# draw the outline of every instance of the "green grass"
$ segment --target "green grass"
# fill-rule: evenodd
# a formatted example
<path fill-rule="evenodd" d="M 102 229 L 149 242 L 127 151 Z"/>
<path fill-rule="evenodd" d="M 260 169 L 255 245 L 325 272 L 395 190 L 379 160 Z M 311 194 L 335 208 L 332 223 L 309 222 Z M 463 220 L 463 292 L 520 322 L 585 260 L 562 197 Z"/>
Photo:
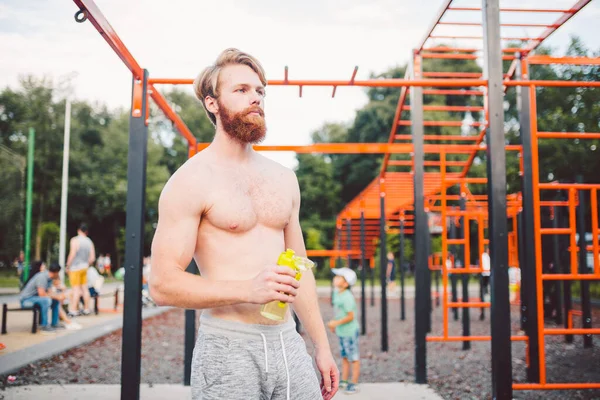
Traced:
<path fill-rule="evenodd" d="M 7 269 L 0 271 L 0 288 L 13 288 L 18 289 L 19 285 L 19 280 L 16 274 L 16 269 L 12 268 L 11 269 Z"/>

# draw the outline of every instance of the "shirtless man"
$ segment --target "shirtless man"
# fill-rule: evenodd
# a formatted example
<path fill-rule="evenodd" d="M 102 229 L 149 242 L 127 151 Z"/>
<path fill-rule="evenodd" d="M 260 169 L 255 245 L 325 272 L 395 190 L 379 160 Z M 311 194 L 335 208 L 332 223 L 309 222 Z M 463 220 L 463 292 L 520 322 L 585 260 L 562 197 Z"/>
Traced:
<path fill-rule="evenodd" d="M 256 399 L 329 400 L 338 389 L 339 373 L 331 353 L 318 303 L 313 272 L 304 273 L 299 284 L 290 268 L 275 265 L 279 254 L 288 247 L 303 257 L 306 253 L 299 220 L 300 192 L 296 177 L 293 172 L 255 152 L 251 146 L 265 137 L 264 101 L 266 81 L 263 70 L 256 59 L 235 49 L 229 49 L 220 54 L 215 64 L 206 68 L 194 82 L 194 89 L 216 129 L 214 140 L 207 148 L 186 162 L 171 178 L 164 188 L 159 201 L 159 220 L 152 247 L 152 268 L 150 278 L 150 293 L 156 304 L 203 310 L 192 365 L 192 398 L 205 400 L 218 399 L 239 400 Z M 316 364 L 322 376 L 320 385 L 303 340 L 297 333 L 289 312 L 284 322 L 275 322 L 260 315 L 260 306 L 274 300 L 291 303 L 314 344 Z M 184 272 L 193 257 L 200 269 L 201 277 Z"/>

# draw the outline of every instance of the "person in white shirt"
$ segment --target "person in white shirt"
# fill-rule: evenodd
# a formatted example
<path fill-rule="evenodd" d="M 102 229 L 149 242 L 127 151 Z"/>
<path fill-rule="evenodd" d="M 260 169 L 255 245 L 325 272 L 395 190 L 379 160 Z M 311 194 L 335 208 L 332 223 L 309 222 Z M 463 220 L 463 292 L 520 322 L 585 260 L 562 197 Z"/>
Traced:
<path fill-rule="evenodd" d="M 488 288 L 490 279 L 491 271 L 491 263 L 488 246 L 487 245 L 484 251 L 481 256 L 482 278 L 482 283 L 484 295 L 488 293 Z"/>

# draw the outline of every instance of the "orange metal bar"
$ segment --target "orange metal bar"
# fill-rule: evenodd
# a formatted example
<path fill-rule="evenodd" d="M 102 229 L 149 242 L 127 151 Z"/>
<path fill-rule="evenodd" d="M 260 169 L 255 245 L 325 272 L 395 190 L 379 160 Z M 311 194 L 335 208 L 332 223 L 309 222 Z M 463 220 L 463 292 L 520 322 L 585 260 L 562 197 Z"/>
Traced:
<path fill-rule="evenodd" d="M 600 281 L 600 276 L 593 274 L 580 274 L 574 273 L 576 274 L 543 274 L 542 279 L 545 280 L 596 280 Z M 576 252 L 574 256 L 577 256 Z"/>
<path fill-rule="evenodd" d="M 569 183 L 540 183 L 538 187 L 542 190 L 570 190 L 568 189 L 585 190 L 600 189 L 600 184 L 591 184 Z"/>
<path fill-rule="evenodd" d="M 555 25 L 542 24 L 530 23 L 523 24 L 515 23 L 507 23 L 503 24 L 500 24 L 500 26 L 505 27 L 547 27 L 545 28 L 555 27 Z M 459 22 L 449 21 L 447 22 L 439 22 L 439 25 L 443 25 L 464 26 L 481 26 L 481 23 L 473 22 Z"/>
<path fill-rule="evenodd" d="M 429 141 L 454 141 L 473 142 L 477 141 L 478 138 L 474 136 L 467 136 L 445 135 L 424 135 L 424 140 Z M 395 140 L 412 140 L 412 135 L 395 135 Z M 466 165 L 466 162 L 462 162 L 461 166 L 462 165 Z"/>
<path fill-rule="evenodd" d="M 478 96 L 483 96 L 484 92 L 476 90 L 458 90 L 436 89 L 426 89 L 422 91 L 424 95 L 462 95 L 469 96 L 473 95 Z"/>
<path fill-rule="evenodd" d="M 571 274 L 576 275 L 577 273 L 577 268 L 578 264 L 577 260 L 577 256 L 576 229 L 576 209 L 575 209 L 577 201 L 576 200 L 576 193 L 574 188 L 570 187 L 569 190 L 569 227 L 571 228 L 570 243 L 570 248 Z"/>
<path fill-rule="evenodd" d="M 421 53 L 422 58 L 433 59 L 464 59 L 475 60 L 479 58 L 480 58 L 480 56 L 473 54 L 450 53 Z"/>
<path fill-rule="evenodd" d="M 581 335 L 589 334 L 596 335 L 600 334 L 600 329 L 597 328 L 595 329 L 590 328 L 586 329 L 581 328 L 565 329 L 560 329 L 545 329 L 544 332 L 547 335 L 564 335 L 568 334 Z"/>
<path fill-rule="evenodd" d="M 197 140 L 193 134 L 184 122 L 174 110 L 170 106 L 166 100 L 154 86 L 150 85 L 151 92 L 151 96 L 155 103 L 163 112 L 173 123 L 176 127 L 180 133 L 188 142 L 189 146 L 197 147 Z"/>
<path fill-rule="evenodd" d="M 573 12 L 570 10 L 548 9 L 533 9 L 511 8 L 500 8 L 500 12 L 519 12 L 542 13 L 566 13 Z M 448 10 L 459 11 L 481 11 L 481 8 L 471 7 L 449 7 Z"/>
<path fill-rule="evenodd" d="M 540 132 L 538 135 L 539 138 L 565 139 L 600 139 L 600 133 L 596 133 L 562 132 Z"/>
<path fill-rule="evenodd" d="M 274 86 L 349 86 L 372 87 L 410 87 L 414 86 L 419 87 L 472 87 L 485 86 L 488 81 L 480 79 L 422 79 L 418 80 L 402 79 L 373 79 L 369 80 L 362 80 L 353 82 L 337 80 L 287 80 L 269 80 L 267 85 Z M 192 84 L 195 79 L 182 78 L 184 79 L 172 78 L 149 78 L 149 84 L 169 84 L 173 85 Z M 479 78 L 482 75 L 478 74 Z"/>
<path fill-rule="evenodd" d="M 387 164 L 390 166 L 413 166 L 413 160 L 392 160 Z M 448 167 L 457 167 L 464 166 L 466 162 L 460 161 L 448 161 L 447 164 Z M 424 166 L 440 166 L 440 161 L 424 161 Z M 402 135 L 395 135 L 398 136 L 404 136 Z"/>
<path fill-rule="evenodd" d="M 502 83 L 506 86 L 527 86 L 550 87 L 600 87 L 600 81 L 557 81 L 541 80 L 521 81 L 511 80 L 509 81 L 505 81 Z"/>
<path fill-rule="evenodd" d="M 368 154 L 391 153 L 411 153 L 413 148 L 412 144 L 404 143 L 401 144 L 397 143 L 390 144 L 382 143 L 317 143 L 308 145 L 257 145 L 253 147 L 257 151 L 274 151 L 304 153 L 343 154 Z M 438 154 L 442 147 L 449 154 L 453 154 L 470 153 L 474 151 L 486 151 L 486 146 L 451 144 L 425 144 L 424 149 L 425 153 L 432 154 Z M 521 145 L 505 145 L 506 151 L 520 151 Z M 207 147 L 211 143 L 198 143 L 198 152 Z M 482 178 L 465 178 L 472 183 L 478 183 L 470 180 L 476 180 Z"/>
<path fill-rule="evenodd" d="M 425 111 L 454 111 L 458 112 L 469 111 L 484 111 L 483 107 L 475 106 L 438 106 L 432 105 L 434 106 L 424 106 L 423 109 Z M 403 110 L 407 111 L 411 111 L 411 106 L 409 105 L 403 106 Z"/>
<path fill-rule="evenodd" d="M 543 228 L 540 230 L 540 234 L 544 235 L 545 234 L 571 234 L 572 230 L 569 228 Z"/>
<path fill-rule="evenodd" d="M 488 308 L 492 305 L 491 304 L 490 302 L 450 302 L 446 305 L 450 308 Z"/>
<path fill-rule="evenodd" d="M 423 72 L 423 77 L 447 78 L 460 78 L 477 79 L 481 78 L 482 74 L 481 73 L 461 72 Z"/>
<path fill-rule="evenodd" d="M 528 62 L 531 64 L 541 65 L 556 64 L 561 64 L 565 65 L 567 64 L 574 65 L 600 65 L 600 57 L 555 57 L 544 55 L 532 55 L 528 57 Z"/>
<path fill-rule="evenodd" d="M 492 336 L 450 336 L 446 338 L 438 336 L 428 336 L 426 341 L 435 342 L 448 342 L 471 341 L 490 341 Z M 511 341 L 528 341 L 527 336 L 511 336 Z"/>
<path fill-rule="evenodd" d="M 536 292 L 538 319 L 537 317 L 538 330 L 540 383 L 546 383 L 545 352 L 545 341 L 543 332 L 544 328 L 544 312 L 543 307 L 544 303 L 543 298 L 542 264 L 541 221 L 541 217 L 539 212 L 534 212 L 535 241 L 536 263 L 536 278 L 537 294 Z M 536 86 L 529 86 L 530 108 L 530 119 L 532 164 L 533 210 L 540 210 L 539 172 L 539 160 L 537 130 Z"/>
<path fill-rule="evenodd" d="M 464 125 L 475 127 L 485 126 L 487 123 L 477 122 L 473 122 L 466 124 L 462 121 L 424 121 L 423 124 L 424 126 L 437 127 L 443 126 L 444 127 L 461 127 Z M 402 120 L 398 121 L 398 126 L 411 126 L 413 121 L 408 120 Z"/>
<path fill-rule="evenodd" d="M 390 144 L 394 142 L 394 136 L 397 131 L 397 124 L 401 117 L 402 111 L 405 104 L 406 99 L 408 92 L 408 87 L 402 87 L 399 98 L 395 113 L 394 118 L 389 137 L 388 138 L 388 143 Z M 382 178 L 384 175 L 387 168 L 390 157 L 390 155 L 386 153 L 384 157 L 380 171 L 379 177 Z M 408 67 L 405 72 L 404 79 L 410 79 L 410 72 Z"/>
<path fill-rule="evenodd" d="M 136 79 L 142 79 L 143 74 L 143 70 L 129 51 L 115 31 L 95 3 L 91 0 L 74 0 L 74 3 L 82 10 L 86 12 L 87 17 L 96 29 L 124 63 Z"/>
<path fill-rule="evenodd" d="M 547 383 L 543 384 L 529 383 L 525 383 L 521 384 L 513 384 L 513 390 L 560 390 L 583 389 L 600 389 L 600 383 Z"/>

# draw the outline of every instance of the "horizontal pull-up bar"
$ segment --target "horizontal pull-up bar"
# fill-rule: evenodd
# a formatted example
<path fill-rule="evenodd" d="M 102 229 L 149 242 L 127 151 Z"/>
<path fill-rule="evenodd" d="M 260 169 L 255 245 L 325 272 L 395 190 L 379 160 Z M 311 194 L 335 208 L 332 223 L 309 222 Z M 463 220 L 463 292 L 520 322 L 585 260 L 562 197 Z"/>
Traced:
<path fill-rule="evenodd" d="M 500 12 L 504 12 L 535 13 L 572 13 L 572 10 L 550 9 L 533 9 L 511 8 L 500 8 Z M 457 11 L 481 11 L 481 8 L 475 7 L 448 7 L 448 10 Z"/>
<path fill-rule="evenodd" d="M 470 87 L 480 87 L 487 86 L 487 80 L 477 79 L 423 79 L 419 80 L 397 79 L 375 79 L 350 82 L 349 81 L 321 80 L 290 80 L 286 82 L 283 80 L 272 80 L 268 81 L 268 85 L 275 86 L 348 86 L 371 87 Z M 507 86 L 527 86 L 550 87 L 600 87 L 600 82 L 578 81 L 555 81 L 545 80 L 519 81 L 507 80 L 502 83 Z M 193 79 L 159 78 L 149 78 L 149 84 L 169 84 L 176 85 L 193 83 Z M 453 74 L 470 74 L 466 76 L 471 76 L 471 73 L 446 73 L 430 72 L 423 75 L 432 74 L 444 74 L 441 76 L 448 76 L 456 78 L 460 77 Z M 482 76 L 479 72 L 472 76 Z"/>
<path fill-rule="evenodd" d="M 274 86 L 348 86 L 371 87 L 409 87 L 413 86 L 418 87 L 477 87 L 487 85 L 487 81 L 479 79 L 466 79 L 462 80 L 452 79 L 426 79 L 420 80 L 398 79 L 372 79 L 370 80 L 343 81 L 339 80 L 269 80 L 267 85 Z M 149 78 L 149 84 L 170 84 L 175 85 L 192 84 L 194 80 L 190 79 L 164 78 Z"/>
<path fill-rule="evenodd" d="M 413 152 L 413 145 L 407 143 L 403 144 L 393 143 L 318 143 L 309 145 L 257 145 L 253 147 L 257 151 L 274 151 L 304 153 L 339 154 L 376 154 L 393 153 L 404 154 Z M 455 154 L 470 153 L 476 151 L 485 151 L 488 147 L 484 145 L 433 144 L 424 144 L 424 152 L 430 154 L 437 154 L 443 149 L 448 154 Z M 505 151 L 521 151 L 521 145 L 505 145 Z M 202 150 L 210 145 L 210 143 L 197 143 L 198 151 Z"/>

